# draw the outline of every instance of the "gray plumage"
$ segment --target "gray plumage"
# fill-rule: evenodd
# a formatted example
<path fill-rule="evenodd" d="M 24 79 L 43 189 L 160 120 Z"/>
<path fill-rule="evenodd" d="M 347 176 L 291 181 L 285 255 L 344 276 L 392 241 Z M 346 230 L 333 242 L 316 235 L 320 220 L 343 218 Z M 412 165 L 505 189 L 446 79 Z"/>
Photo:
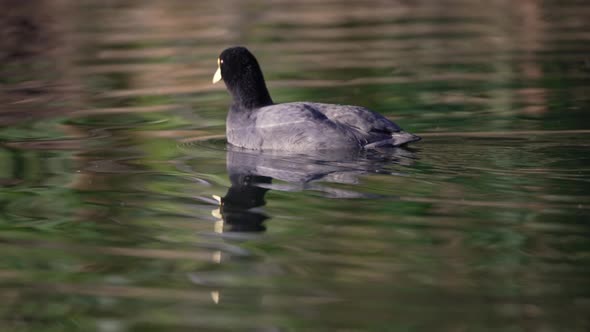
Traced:
<path fill-rule="evenodd" d="M 302 102 L 292 102 L 294 103 L 275 104 L 245 111 L 234 105 L 230 110 L 227 119 L 227 138 L 229 143 L 235 146 L 250 149 L 273 150 L 304 151 L 336 149 L 371 148 L 388 145 L 397 146 L 416 140 L 416 136 L 402 131 L 399 126 L 379 114 L 362 107 L 355 106 Z"/>

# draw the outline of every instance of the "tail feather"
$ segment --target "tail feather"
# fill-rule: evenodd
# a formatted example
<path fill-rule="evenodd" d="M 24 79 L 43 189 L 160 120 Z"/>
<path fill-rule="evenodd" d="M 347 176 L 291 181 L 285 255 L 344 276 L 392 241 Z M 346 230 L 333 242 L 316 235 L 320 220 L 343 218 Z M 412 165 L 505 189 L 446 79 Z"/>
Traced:
<path fill-rule="evenodd" d="M 404 131 L 401 131 L 392 133 L 391 138 L 371 143 L 364 146 L 366 149 L 379 148 L 377 147 L 391 146 L 395 147 L 400 146 L 419 141 L 421 140 L 421 137 Z"/>

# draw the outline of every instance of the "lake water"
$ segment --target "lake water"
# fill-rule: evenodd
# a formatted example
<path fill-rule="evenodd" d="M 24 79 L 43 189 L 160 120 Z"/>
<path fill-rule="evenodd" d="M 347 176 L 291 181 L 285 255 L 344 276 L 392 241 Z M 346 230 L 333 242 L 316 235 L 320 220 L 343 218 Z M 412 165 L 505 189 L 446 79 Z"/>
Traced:
<path fill-rule="evenodd" d="M 589 1 L 465 1 L 236 0 L 196 1 L 1 0 L 0 21 L 0 325 L 4 331 L 586 331 L 590 323 L 590 5 Z M 226 149 L 224 137 L 225 118 L 230 100 L 222 84 L 210 84 L 219 52 L 231 45 L 247 45 L 259 59 L 275 102 L 308 101 L 362 105 L 382 113 L 424 139 L 412 148 L 365 152 L 354 155 L 279 156 Z"/>

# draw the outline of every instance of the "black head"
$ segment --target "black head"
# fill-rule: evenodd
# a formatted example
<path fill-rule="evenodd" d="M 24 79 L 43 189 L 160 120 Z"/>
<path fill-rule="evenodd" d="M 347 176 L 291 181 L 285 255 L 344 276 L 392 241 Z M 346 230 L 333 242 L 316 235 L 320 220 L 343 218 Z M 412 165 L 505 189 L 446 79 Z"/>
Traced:
<path fill-rule="evenodd" d="M 268 92 L 261 69 L 255 57 L 244 47 L 233 47 L 225 50 L 221 53 L 218 59 L 218 69 L 213 79 L 213 83 L 217 82 L 221 79 L 223 79 L 228 90 L 232 96 L 235 105 L 241 108 L 251 109 L 266 106 L 273 103 Z"/>

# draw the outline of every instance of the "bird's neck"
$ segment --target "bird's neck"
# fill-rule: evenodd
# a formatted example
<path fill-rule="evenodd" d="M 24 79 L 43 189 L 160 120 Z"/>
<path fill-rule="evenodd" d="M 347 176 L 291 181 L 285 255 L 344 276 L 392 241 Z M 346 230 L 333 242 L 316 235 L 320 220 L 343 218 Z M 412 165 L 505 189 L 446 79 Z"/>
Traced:
<path fill-rule="evenodd" d="M 273 104 L 273 102 L 266 86 L 264 83 L 255 85 L 251 84 L 248 82 L 243 82 L 230 91 L 235 105 L 239 105 L 239 108 L 248 109 L 258 108 L 266 106 Z"/>
<path fill-rule="evenodd" d="M 234 104 L 239 106 L 239 108 L 245 109 L 249 109 L 258 108 L 274 104 L 266 88 L 266 86 L 262 92 L 260 89 L 252 90 L 245 89 L 236 93 L 232 93 Z"/>
<path fill-rule="evenodd" d="M 233 98 L 234 104 L 243 109 L 250 109 L 263 107 L 273 104 L 273 102 L 268 91 L 263 75 L 257 64 L 250 67 L 247 67 L 239 77 L 235 77 L 225 82 L 228 89 Z"/>

